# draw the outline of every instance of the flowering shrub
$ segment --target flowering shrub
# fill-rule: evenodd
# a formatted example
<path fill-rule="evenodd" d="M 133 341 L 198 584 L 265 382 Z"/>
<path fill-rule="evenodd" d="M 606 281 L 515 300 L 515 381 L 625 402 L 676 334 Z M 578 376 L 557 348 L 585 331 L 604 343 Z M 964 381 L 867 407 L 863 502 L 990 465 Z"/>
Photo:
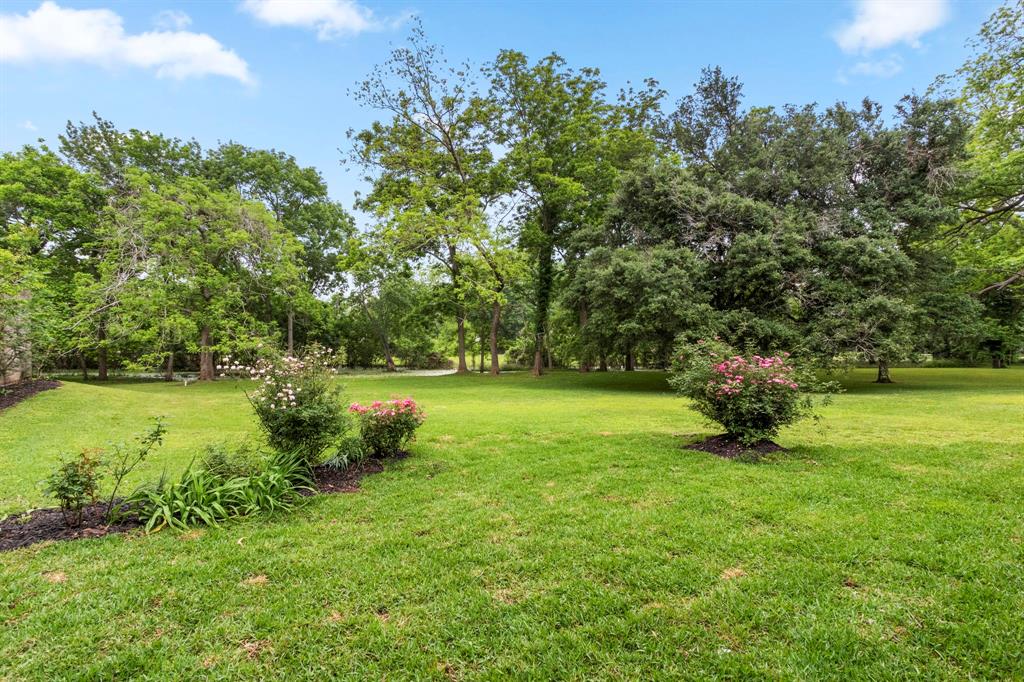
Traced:
<path fill-rule="evenodd" d="M 691 399 L 697 411 L 725 428 L 729 436 L 749 445 L 774 437 L 781 428 L 813 415 L 813 402 L 809 392 L 830 390 L 828 386 L 817 381 L 811 372 L 799 369 L 791 362 L 789 353 L 771 356 L 741 355 L 728 345 L 716 339 L 709 342 L 685 343 L 678 348 L 675 361 L 675 374 L 669 381 L 681 394 Z"/>
<path fill-rule="evenodd" d="M 358 416 L 361 436 L 367 454 L 378 457 L 391 456 L 401 453 L 403 447 L 414 437 L 416 429 L 423 423 L 425 417 L 421 408 L 410 398 L 385 401 L 375 401 L 368 406 L 353 402 L 348 409 Z"/>
<path fill-rule="evenodd" d="M 279 451 L 300 453 L 309 465 L 314 465 L 327 449 L 341 440 L 349 428 L 350 420 L 344 409 L 341 398 L 341 388 L 331 381 L 336 363 L 335 355 L 329 350 L 314 346 L 301 357 L 288 356 L 274 360 L 262 359 L 252 366 L 243 367 L 258 386 L 248 397 L 271 446 Z"/>

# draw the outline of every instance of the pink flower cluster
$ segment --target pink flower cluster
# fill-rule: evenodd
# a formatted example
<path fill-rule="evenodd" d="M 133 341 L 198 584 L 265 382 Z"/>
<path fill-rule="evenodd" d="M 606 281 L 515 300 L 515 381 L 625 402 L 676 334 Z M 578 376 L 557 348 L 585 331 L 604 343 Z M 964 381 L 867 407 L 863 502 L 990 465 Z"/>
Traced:
<path fill-rule="evenodd" d="M 354 401 L 349 407 L 349 411 L 360 415 L 369 414 L 375 417 L 392 417 L 405 414 L 410 414 L 418 418 L 422 418 L 422 412 L 413 399 L 408 398 L 383 401 L 377 400 L 366 406 Z"/>
<path fill-rule="evenodd" d="M 746 387 L 763 386 L 770 388 L 779 387 L 795 391 L 800 387 L 791 377 L 794 368 L 786 363 L 789 353 L 778 356 L 763 357 L 755 354 L 749 360 L 737 354 L 720 362 L 713 367 L 718 376 L 708 382 L 708 386 L 719 397 L 738 394 Z"/>

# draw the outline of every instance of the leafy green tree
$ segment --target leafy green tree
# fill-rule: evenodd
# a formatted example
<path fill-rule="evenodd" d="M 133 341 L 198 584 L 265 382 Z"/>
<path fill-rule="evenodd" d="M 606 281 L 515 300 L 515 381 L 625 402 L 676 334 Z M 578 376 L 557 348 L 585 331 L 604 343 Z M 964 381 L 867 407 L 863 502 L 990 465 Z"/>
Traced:
<path fill-rule="evenodd" d="M 955 73 L 955 82 L 961 84 L 960 100 L 972 117 L 973 123 L 969 144 L 970 153 L 963 166 L 967 181 L 961 188 L 959 205 L 962 215 L 950 234 L 968 248 L 980 241 L 993 239 L 1005 249 L 994 250 L 987 259 L 993 270 L 983 292 L 999 290 L 1020 282 L 1024 277 L 1024 249 L 1020 249 L 1020 234 L 1024 227 L 1021 215 L 1024 210 L 1024 108 L 1020 105 L 1024 97 L 1024 5 L 1008 1 L 993 13 L 972 42 L 975 54 Z M 950 81 L 944 77 L 939 84 Z"/>
<path fill-rule="evenodd" d="M 489 99 L 497 114 L 491 122 L 495 142 L 507 149 L 502 163 L 524 200 L 520 243 L 530 250 L 535 261 L 534 336 L 533 374 L 541 374 L 555 278 L 555 249 L 566 245 L 573 228 L 580 224 L 579 215 L 588 209 L 588 180 L 606 175 L 613 162 L 600 156 L 611 107 L 604 99 L 605 85 L 596 69 L 586 68 L 577 71 L 567 67 L 564 59 L 553 53 L 530 66 L 525 54 L 505 49 L 484 69 L 491 82 Z"/>
<path fill-rule="evenodd" d="M 391 114 L 391 121 L 374 123 L 370 128 L 350 135 L 354 142 L 353 159 L 369 171 L 373 189 L 358 204 L 380 219 L 383 242 L 391 244 L 399 257 L 426 259 L 445 273 L 456 320 L 458 372 L 466 372 L 466 304 L 473 291 L 474 282 L 463 275 L 468 252 L 489 240 L 487 205 L 503 192 L 503 181 L 496 168 L 491 150 L 492 141 L 484 124 L 489 111 L 472 87 L 467 68 L 449 68 L 437 47 L 428 43 L 420 27 L 414 28 L 408 47 L 395 48 L 386 63 L 360 84 L 353 95 L 364 105 Z"/>
<path fill-rule="evenodd" d="M 348 298 L 350 314 L 358 320 L 353 331 L 364 330 L 362 335 L 371 337 L 379 352 L 372 355 L 363 355 L 363 364 L 369 365 L 373 355 L 383 358 L 386 372 L 397 371 L 396 356 L 415 362 L 428 354 L 432 336 L 437 332 L 429 309 L 431 296 L 430 288 L 417 279 L 409 261 L 395 259 L 391 250 L 374 241 L 366 240 L 352 250 L 351 266 L 352 284 Z M 350 346 L 358 347 L 358 340 L 350 338 Z M 359 354 L 350 352 L 350 361 Z"/>
<path fill-rule="evenodd" d="M 300 245 L 259 203 L 243 201 L 237 194 L 215 190 L 201 179 L 188 177 L 163 180 L 133 171 L 126 178 L 127 190 L 113 208 L 131 207 L 122 214 L 131 218 L 112 222 L 105 240 L 105 267 L 101 285 L 116 289 L 118 303 L 128 313 L 164 324 L 175 324 L 159 317 L 161 312 L 186 318 L 197 333 L 186 348 L 199 354 L 199 376 L 202 381 L 215 379 L 214 354 L 217 350 L 252 345 L 266 330 L 244 305 L 257 291 L 268 297 L 294 286 L 299 277 L 297 262 Z"/>
<path fill-rule="evenodd" d="M 73 303 L 80 296 L 76 289 L 83 273 L 95 273 L 97 265 L 92 247 L 100 214 L 105 204 L 104 192 L 94 177 L 75 170 L 47 148 L 24 147 L 21 151 L 0 155 L 0 248 L 3 252 L 4 288 L 3 305 L 7 310 L 3 317 L 9 320 L 17 318 L 18 341 L 7 346 L 19 346 L 18 356 L 25 357 L 29 345 L 38 364 L 95 347 L 97 328 L 74 318 Z"/>
<path fill-rule="evenodd" d="M 588 317 L 581 328 L 581 344 L 584 354 L 606 356 L 611 351 L 625 357 L 625 370 L 636 369 L 638 351 L 646 348 L 657 366 L 666 367 L 676 336 L 686 328 L 698 326 L 710 311 L 706 296 L 699 291 L 703 267 L 689 250 L 664 243 L 650 247 L 629 246 L 617 248 L 599 247 L 591 251 L 581 262 L 566 295 L 569 299 L 586 298 Z M 571 299 L 569 309 L 579 309 Z"/>
<path fill-rule="evenodd" d="M 203 161 L 202 172 L 219 189 L 237 191 L 246 199 L 263 203 L 279 222 L 296 237 L 302 246 L 301 261 L 303 268 L 302 286 L 283 293 L 285 300 L 282 305 L 286 312 L 286 340 L 288 353 L 293 355 L 295 343 L 295 313 L 302 309 L 309 315 L 320 305 L 315 297 L 327 295 L 343 285 L 343 250 L 355 227 L 354 220 L 339 203 L 330 200 L 326 184 L 317 169 L 300 166 L 294 157 L 281 151 L 253 149 L 237 143 L 226 143 L 209 152 Z"/>

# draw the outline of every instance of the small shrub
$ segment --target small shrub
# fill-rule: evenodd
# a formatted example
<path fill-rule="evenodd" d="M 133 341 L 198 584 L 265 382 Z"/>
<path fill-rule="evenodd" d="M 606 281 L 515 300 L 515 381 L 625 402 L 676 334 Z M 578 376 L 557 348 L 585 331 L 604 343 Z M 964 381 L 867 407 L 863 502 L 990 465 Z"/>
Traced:
<path fill-rule="evenodd" d="M 375 401 L 368 406 L 352 403 L 349 408 L 351 412 L 358 415 L 361 439 L 367 454 L 377 457 L 393 456 L 401 453 L 404 446 L 414 438 L 415 431 L 424 421 L 423 410 L 410 398 L 385 401 Z"/>
<path fill-rule="evenodd" d="M 182 530 L 194 525 L 215 525 L 230 517 L 230 502 L 232 489 L 238 487 L 237 482 L 245 479 L 221 479 L 214 473 L 190 466 L 177 482 L 169 483 L 162 479 L 155 487 L 139 489 L 132 497 L 130 503 L 144 523 L 147 532 L 159 531 L 166 526 Z"/>
<path fill-rule="evenodd" d="M 271 446 L 280 452 L 301 453 L 310 467 L 316 464 L 328 448 L 337 444 L 349 429 L 350 421 L 341 402 L 341 388 L 332 383 L 335 361 L 332 351 L 313 347 L 300 358 L 286 357 L 276 361 L 262 360 L 249 369 L 250 376 L 259 383 L 257 389 L 248 397 Z"/>
<path fill-rule="evenodd" d="M 46 494 L 57 500 L 66 524 L 75 528 L 81 524 L 84 506 L 96 502 L 99 492 L 99 482 L 102 477 L 100 451 L 87 449 L 81 451 L 77 457 L 63 460 L 57 470 L 47 478 L 45 490 Z"/>
<path fill-rule="evenodd" d="M 691 399 L 695 409 L 709 419 L 723 426 L 730 437 L 748 445 L 776 437 L 780 428 L 812 416 L 814 403 L 810 393 L 814 391 L 829 392 L 832 386 L 817 381 L 812 372 L 795 366 L 788 353 L 765 357 L 758 355 L 742 355 L 727 344 L 716 340 L 710 342 L 684 343 L 677 350 L 673 377 L 669 380 L 679 393 Z"/>
<path fill-rule="evenodd" d="M 268 466 L 261 471 L 243 479 L 247 482 L 234 493 L 233 508 L 234 515 L 244 516 L 290 510 L 295 507 L 302 489 L 312 489 L 313 483 L 304 456 L 300 453 L 277 453 Z"/>

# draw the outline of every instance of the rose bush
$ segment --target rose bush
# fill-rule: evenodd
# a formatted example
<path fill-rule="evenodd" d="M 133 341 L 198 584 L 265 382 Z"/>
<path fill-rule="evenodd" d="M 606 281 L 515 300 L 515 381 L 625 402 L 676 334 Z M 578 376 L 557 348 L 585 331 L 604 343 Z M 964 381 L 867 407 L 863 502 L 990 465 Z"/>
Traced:
<path fill-rule="evenodd" d="M 410 398 L 385 401 L 375 401 L 367 406 L 356 403 L 350 404 L 349 411 L 358 416 L 361 436 L 366 452 L 370 455 L 378 457 L 394 456 L 400 453 L 405 445 L 414 438 L 416 429 L 423 423 L 425 416 L 421 408 Z"/>
<path fill-rule="evenodd" d="M 812 371 L 795 366 L 789 353 L 767 356 L 741 354 L 730 346 L 717 340 L 681 344 L 677 349 L 670 383 L 680 394 L 692 399 L 695 409 L 709 419 L 723 426 L 729 436 L 748 446 L 775 437 L 781 428 L 814 415 L 812 392 L 828 393 L 832 390 L 830 385 L 819 382 Z"/>

